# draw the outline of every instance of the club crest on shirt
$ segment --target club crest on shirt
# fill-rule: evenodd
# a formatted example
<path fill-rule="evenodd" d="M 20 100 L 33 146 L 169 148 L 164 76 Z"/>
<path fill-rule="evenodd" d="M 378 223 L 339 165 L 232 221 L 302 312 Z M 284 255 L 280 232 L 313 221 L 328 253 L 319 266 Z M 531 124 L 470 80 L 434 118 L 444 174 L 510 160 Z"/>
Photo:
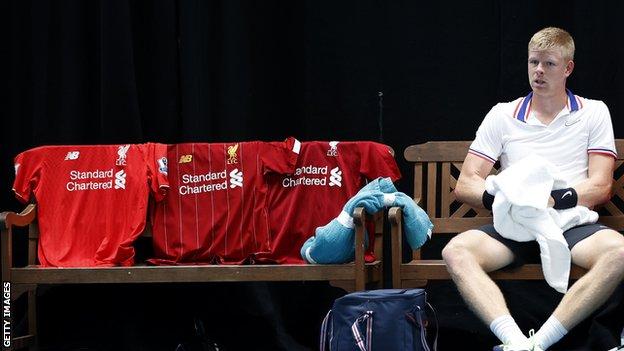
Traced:
<path fill-rule="evenodd" d="M 332 141 L 330 142 L 329 143 L 329 148 L 327 152 L 327 156 L 333 157 L 337 157 L 338 155 L 337 144 L 338 146 L 339 141 Z"/>
<path fill-rule="evenodd" d="M 119 166 L 125 166 L 126 164 L 127 153 L 129 149 L 130 145 L 122 145 L 124 146 L 119 146 L 118 151 L 117 150 L 118 157 L 116 161 L 116 165 Z"/>
<path fill-rule="evenodd" d="M 236 145 L 229 146 L 227 150 L 228 157 L 227 164 L 233 164 L 238 162 L 238 157 L 237 152 L 239 145 L 240 144 L 236 144 Z"/>

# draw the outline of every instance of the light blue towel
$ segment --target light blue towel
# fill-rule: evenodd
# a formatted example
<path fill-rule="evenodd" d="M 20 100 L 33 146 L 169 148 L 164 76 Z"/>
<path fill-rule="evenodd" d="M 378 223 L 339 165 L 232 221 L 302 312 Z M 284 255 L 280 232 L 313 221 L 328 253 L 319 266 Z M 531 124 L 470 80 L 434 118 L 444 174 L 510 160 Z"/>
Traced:
<path fill-rule="evenodd" d="M 358 192 L 355 196 L 348 200 L 339 216 L 334 219 L 324 226 L 317 228 L 314 235 L 305 242 L 300 251 L 302 258 L 309 263 L 319 263 L 326 264 L 351 262 L 354 258 L 354 238 L 355 232 L 352 214 L 356 207 L 363 207 L 367 213 L 375 213 L 383 208 L 383 202 L 384 194 L 380 189 L 392 191 L 396 190 L 389 178 L 379 178 L 369 183 Z M 365 235 L 366 240 L 369 236 Z"/>
<path fill-rule="evenodd" d="M 326 225 L 316 229 L 315 234 L 304 243 L 300 251 L 302 258 L 309 263 L 317 263 L 326 264 L 351 262 L 354 258 L 354 237 L 355 233 L 352 214 L 356 207 L 363 207 L 367 213 L 372 214 L 377 212 L 387 206 L 399 206 L 404 208 L 404 229 L 406 233 L 408 244 L 413 248 L 418 248 L 430 237 L 432 225 L 425 212 L 417 206 L 410 197 L 397 191 L 389 178 L 378 178 L 365 186 L 352 198 L 346 203 L 341 214 Z M 367 234 L 364 239 L 368 239 Z"/>
<path fill-rule="evenodd" d="M 402 207 L 403 213 L 403 229 L 408 243 L 412 250 L 420 248 L 431 237 L 433 225 L 426 212 L 416 204 L 412 198 L 401 192 L 394 193 L 395 200 L 392 206 Z"/>
<path fill-rule="evenodd" d="M 365 190 L 363 191 L 370 190 L 378 190 L 384 193 L 389 193 L 398 192 L 392 181 L 389 177 L 384 178 L 380 177 L 370 182 L 359 191 Z"/>

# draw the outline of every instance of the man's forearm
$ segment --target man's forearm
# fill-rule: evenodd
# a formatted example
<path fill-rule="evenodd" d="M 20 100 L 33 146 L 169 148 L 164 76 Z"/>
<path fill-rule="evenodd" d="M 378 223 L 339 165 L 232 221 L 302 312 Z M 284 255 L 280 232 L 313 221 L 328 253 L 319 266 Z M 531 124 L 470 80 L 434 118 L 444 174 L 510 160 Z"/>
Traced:
<path fill-rule="evenodd" d="M 597 181 L 590 178 L 574 186 L 578 196 L 578 200 L 577 204 L 588 207 L 593 207 L 607 202 L 612 196 L 612 181 Z"/>
<path fill-rule="evenodd" d="M 574 186 L 578 198 L 577 205 L 585 206 L 590 208 L 608 201 L 611 197 L 611 183 L 604 181 L 597 181 L 594 179 L 588 179 Z M 485 180 L 479 177 L 459 177 L 455 191 L 456 198 L 461 202 L 469 205 L 473 207 L 484 208 L 483 199 L 483 194 L 485 190 Z M 547 205 L 552 208 L 554 204 L 552 197 Z"/>
<path fill-rule="evenodd" d="M 473 207 L 484 208 L 482 199 L 485 188 L 485 180 L 479 177 L 464 177 L 460 176 L 455 190 L 455 194 L 458 200 L 463 203 L 467 204 Z"/>
<path fill-rule="evenodd" d="M 612 157 L 599 154 L 589 154 L 588 178 L 573 186 L 577 193 L 578 199 L 577 204 L 591 208 L 606 202 L 611 198 L 612 194 L 613 175 L 615 167 L 615 161 Z"/>

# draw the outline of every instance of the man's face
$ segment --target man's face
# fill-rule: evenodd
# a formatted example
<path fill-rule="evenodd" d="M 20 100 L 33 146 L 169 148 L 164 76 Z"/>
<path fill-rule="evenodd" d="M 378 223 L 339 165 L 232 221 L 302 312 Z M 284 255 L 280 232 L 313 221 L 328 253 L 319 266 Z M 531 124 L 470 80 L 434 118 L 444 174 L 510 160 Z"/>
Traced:
<path fill-rule="evenodd" d="M 556 94 L 560 94 L 565 88 L 565 83 L 567 78 L 572 72 L 574 65 L 573 61 L 564 59 L 560 50 L 549 50 L 537 51 L 529 50 L 528 65 L 528 73 L 530 85 L 535 95 L 552 96 Z"/>

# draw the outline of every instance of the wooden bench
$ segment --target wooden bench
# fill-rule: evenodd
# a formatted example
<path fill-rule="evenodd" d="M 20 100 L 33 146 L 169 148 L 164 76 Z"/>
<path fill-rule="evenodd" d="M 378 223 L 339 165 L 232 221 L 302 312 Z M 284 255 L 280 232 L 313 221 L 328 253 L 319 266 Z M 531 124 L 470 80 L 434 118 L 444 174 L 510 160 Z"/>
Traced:
<path fill-rule="evenodd" d="M 426 211 L 434 225 L 432 239 L 448 237 L 492 222 L 491 211 L 471 207 L 457 201 L 453 192 L 470 144 L 468 141 L 441 141 L 409 146 L 404 153 L 406 160 L 414 165 L 414 199 L 418 205 Z M 402 263 L 402 233 L 400 208 L 391 208 L 388 215 L 391 229 L 392 249 L 392 283 L 394 288 L 422 287 L 430 280 L 449 280 L 450 276 L 441 257 L 441 252 L 437 252 L 436 259 L 422 259 L 421 250 L 412 250 L 410 262 Z M 616 140 L 616 147 L 619 151 L 614 178 L 614 196 L 609 202 L 597 209 L 600 216 L 600 222 L 618 231 L 624 230 L 624 177 L 620 168 L 623 162 L 624 140 Z M 540 264 L 526 264 L 516 269 L 508 269 L 491 272 L 490 276 L 496 280 L 540 280 L 544 279 Z M 575 265 L 571 269 L 571 279 L 578 279 L 587 271 Z M 427 242 L 423 249 L 432 244 Z"/>
<path fill-rule="evenodd" d="M 21 213 L 7 212 L 0 213 L 1 240 L 2 280 L 11 284 L 11 301 L 23 295 L 27 298 L 28 335 L 12 336 L 10 349 L 37 348 L 37 337 L 36 292 L 38 284 L 94 284 L 224 282 L 281 281 L 328 281 L 333 285 L 349 291 L 380 287 L 382 279 L 382 264 L 380 260 L 370 263 L 364 263 L 364 231 L 365 221 L 372 220 L 376 221 L 375 255 L 380 258 L 382 254 L 382 213 L 372 216 L 365 215 L 363 208 L 356 208 L 354 215 L 356 232 L 355 239 L 356 254 L 354 263 L 326 265 L 302 264 L 260 265 L 206 265 L 172 266 L 151 266 L 139 263 L 131 267 L 89 268 L 40 268 L 36 266 L 38 239 L 37 212 L 36 205 L 28 205 Z M 13 253 L 13 243 L 14 227 L 28 227 L 28 265 L 21 267 L 14 266 Z M 147 229 L 141 236 L 150 238 L 151 234 Z M 11 318 L 2 318 L 13 325 Z"/>

